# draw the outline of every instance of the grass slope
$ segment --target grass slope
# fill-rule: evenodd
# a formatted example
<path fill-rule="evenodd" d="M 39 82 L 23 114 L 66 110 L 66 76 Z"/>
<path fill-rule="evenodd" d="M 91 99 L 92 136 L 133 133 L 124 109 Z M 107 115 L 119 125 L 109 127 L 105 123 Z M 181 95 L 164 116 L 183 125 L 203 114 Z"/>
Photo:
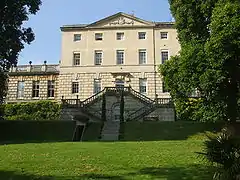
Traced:
<path fill-rule="evenodd" d="M 141 179 L 146 180 L 150 179 L 171 180 L 207 180 L 211 179 L 211 170 L 198 158 L 194 152 L 201 151 L 202 145 L 202 141 L 196 140 L 184 140 L 180 141 L 157 141 L 135 142 L 119 142 L 107 143 L 99 142 L 67 143 L 50 143 L 34 144 L 0 145 L 0 179 L 7 180 L 28 180 L 32 179 L 53 180 L 68 180 L 72 179 L 76 180 L 87 179 L 114 179 L 118 180 L 133 179 Z"/>

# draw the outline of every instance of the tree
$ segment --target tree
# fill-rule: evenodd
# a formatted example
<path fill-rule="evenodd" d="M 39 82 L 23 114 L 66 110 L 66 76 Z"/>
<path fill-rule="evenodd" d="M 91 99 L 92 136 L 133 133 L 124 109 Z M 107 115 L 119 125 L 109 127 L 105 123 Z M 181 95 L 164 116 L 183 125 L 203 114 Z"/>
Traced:
<path fill-rule="evenodd" d="M 239 97 L 240 78 L 236 75 L 239 71 L 240 59 L 239 48 L 240 50 L 240 5 L 238 0 L 207 0 L 199 1 L 169 0 L 171 11 L 176 21 L 176 25 L 179 41 L 181 45 L 181 49 L 180 54 L 172 58 L 160 67 L 160 71 L 163 76 L 163 79 L 175 102 L 179 106 L 177 112 L 182 116 L 181 112 L 186 112 L 186 109 L 191 112 L 187 112 L 191 119 L 207 121 L 227 120 L 235 123 L 238 114 L 237 103 Z M 199 92 L 202 97 L 193 102 L 189 96 L 195 89 Z"/>
<path fill-rule="evenodd" d="M 11 66 L 15 66 L 17 63 L 19 53 L 24 47 L 24 43 L 30 44 L 34 40 L 34 36 L 33 32 L 31 28 L 23 28 L 23 22 L 27 21 L 29 15 L 34 14 L 38 11 L 41 4 L 41 0 L 1 0 L 0 5 L 0 77 L 1 81 L 0 92 L 0 100 L 2 101 L 5 94 L 6 93 L 5 88 L 6 88 L 5 84 L 6 76 L 3 74 L 10 69 Z"/>

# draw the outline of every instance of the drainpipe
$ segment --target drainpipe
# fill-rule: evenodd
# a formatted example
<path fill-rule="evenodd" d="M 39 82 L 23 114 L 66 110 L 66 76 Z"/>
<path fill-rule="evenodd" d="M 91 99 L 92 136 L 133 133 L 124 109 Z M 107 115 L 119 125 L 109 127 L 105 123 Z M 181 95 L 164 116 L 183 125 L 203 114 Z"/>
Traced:
<path fill-rule="evenodd" d="M 156 82 L 156 74 L 157 76 L 156 67 L 156 44 L 155 40 L 156 42 L 155 35 L 155 26 L 154 24 L 153 31 L 153 51 L 154 55 L 153 53 L 154 61 L 154 86 L 155 100 L 157 97 L 157 88 L 156 85 L 157 87 Z"/>

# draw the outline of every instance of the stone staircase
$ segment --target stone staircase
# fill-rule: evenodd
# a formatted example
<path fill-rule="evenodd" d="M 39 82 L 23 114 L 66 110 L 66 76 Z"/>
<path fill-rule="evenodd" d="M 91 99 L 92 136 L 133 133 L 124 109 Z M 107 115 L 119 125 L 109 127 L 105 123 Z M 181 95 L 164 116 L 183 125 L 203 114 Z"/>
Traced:
<path fill-rule="evenodd" d="M 110 121 L 110 120 L 105 122 L 101 133 L 101 140 L 104 141 L 118 141 L 119 139 L 119 133 L 120 125 L 120 121 Z"/>

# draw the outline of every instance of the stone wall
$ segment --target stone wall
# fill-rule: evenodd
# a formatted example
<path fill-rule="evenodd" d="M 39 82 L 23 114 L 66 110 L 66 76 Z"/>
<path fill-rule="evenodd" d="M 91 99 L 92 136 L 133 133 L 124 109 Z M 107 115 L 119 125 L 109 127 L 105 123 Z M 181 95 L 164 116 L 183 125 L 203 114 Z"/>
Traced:
<path fill-rule="evenodd" d="M 7 102 L 22 102 L 27 101 L 44 100 L 48 99 L 53 100 L 58 99 L 58 75 L 25 75 L 21 76 L 20 75 L 16 76 L 9 76 L 8 83 L 8 87 Z M 55 82 L 55 97 L 47 97 L 48 80 L 54 80 Z M 39 96 L 40 97 L 32 97 L 33 80 L 34 81 L 40 81 Z M 20 81 L 24 81 L 24 97 L 17 97 L 18 87 L 18 82 Z"/>
<path fill-rule="evenodd" d="M 105 87 L 114 87 L 115 85 L 115 79 L 111 73 L 74 73 L 68 73 L 64 74 L 60 74 L 59 79 L 59 97 L 60 99 L 63 95 L 65 99 L 76 99 L 78 94 L 78 98 L 83 101 L 84 100 L 93 95 L 94 95 L 94 79 L 101 79 L 101 83 L 102 89 Z M 132 72 L 134 73 L 130 73 L 132 77 L 128 78 L 125 77 L 125 86 L 127 86 L 131 85 L 131 86 L 134 90 L 139 91 L 139 78 L 146 78 L 147 80 L 147 91 L 146 96 L 153 99 L 155 98 L 155 80 L 156 82 L 156 92 L 159 98 L 170 98 L 169 93 L 164 93 L 163 90 L 162 84 L 162 80 L 158 73 L 157 74 L 155 79 L 154 74 L 154 72 L 144 72 L 146 73 L 138 72 Z M 72 94 L 72 83 L 74 82 L 78 82 L 79 84 L 79 93 L 76 93 Z"/>

